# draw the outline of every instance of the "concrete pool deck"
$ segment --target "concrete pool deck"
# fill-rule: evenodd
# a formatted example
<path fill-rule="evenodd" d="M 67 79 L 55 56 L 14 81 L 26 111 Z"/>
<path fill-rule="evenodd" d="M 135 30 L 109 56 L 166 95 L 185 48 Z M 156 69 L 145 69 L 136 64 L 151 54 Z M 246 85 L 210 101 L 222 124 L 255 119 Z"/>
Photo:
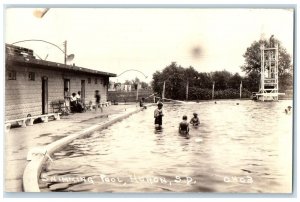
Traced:
<path fill-rule="evenodd" d="M 5 153 L 4 157 L 5 163 L 5 187 L 4 192 L 23 192 L 23 174 L 25 169 L 28 164 L 27 157 L 28 152 L 33 148 L 40 147 L 46 147 L 64 138 L 70 137 L 74 134 L 79 133 L 88 129 L 92 129 L 94 125 L 97 128 L 105 126 L 113 121 L 131 114 L 140 110 L 140 107 L 135 103 L 125 105 L 112 105 L 104 108 L 102 114 L 100 110 L 96 111 L 90 111 L 83 113 L 78 113 L 61 117 L 61 120 L 54 121 L 50 121 L 47 123 L 34 124 L 33 126 L 29 126 L 25 128 L 17 127 L 19 128 L 13 128 L 5 134 Z M 91 132 L 89 130 L 85 132 Z"/>

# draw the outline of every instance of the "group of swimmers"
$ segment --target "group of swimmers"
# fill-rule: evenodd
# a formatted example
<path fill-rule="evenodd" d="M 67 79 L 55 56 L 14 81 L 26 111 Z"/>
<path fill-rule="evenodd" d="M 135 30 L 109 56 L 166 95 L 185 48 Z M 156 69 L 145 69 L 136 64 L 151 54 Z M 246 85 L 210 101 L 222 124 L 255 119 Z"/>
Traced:
<path fill-rule="evenodd" d="M 188 135 L 189 133 L 189 124 L 193 125 L 194 126 L 198 126 L 200 125 L 200 121 L 197 113 L 193 113 L 193 118 L 191 118 L 190 122 L 187 122 L 187 117 L 185 114 L 182 118 L 182 120 L 179 125 L 179 133 L 184 135 Z M 158 100 L 157 107 L 154 112 L 155 124 L 155 128 L 159 130 L 160 128 L 161 130 L 162 122 L 162 118 L 164 115 L 162 110 L 163 104 L 160 100 L 159 102 Z M 292 113 L 291 112 L 292 107 L 290 106 L 288 106 L 286 110 L 285 108 L 285 113 L 288 114 Z M 139 106 L 143 107 L 143 103 Z M 236 104 L 239 105 L 239 103 Z M 216 105 L 216 102 L 215 103 Z"/>
<path fill-rule="evenodd" d="M 194 126 L 198 126 L 200 125 L 200 121 L 198 117 L 198 114 L 197 113 L 193 113 L 193 119 L 192 117 L 189 123 L 187 121 L 187 117 L 185 114 L 182 118 L 182 122 L 180 122 L 179 127 L 179 133 L 184 135 L 188 135 L 189 133 L 189 124 L 193 125 Z"/>
<path fill-rule="evenodd" d="M 188 135 L 189 133 L 189 124 L 193 125 L 194 126 L 198 126 L 200 125 L 200 121 L 197 113 L 193 113 L 193 119 L 192 117 L 190 121 L 188 124 L 187 119 L 188 119 L 186 115 L 185 114 L 182 118 L 182 120 L 179 125 L 179 133 L 184 135 Z M 160 100 L 157 104 L 157 107 L 154 112 L 155 124 L 155 128 L 157 129 L 161 129 L 162 123 L 162 118 L 164 115 L 162 110 L 163 104 Z"/>

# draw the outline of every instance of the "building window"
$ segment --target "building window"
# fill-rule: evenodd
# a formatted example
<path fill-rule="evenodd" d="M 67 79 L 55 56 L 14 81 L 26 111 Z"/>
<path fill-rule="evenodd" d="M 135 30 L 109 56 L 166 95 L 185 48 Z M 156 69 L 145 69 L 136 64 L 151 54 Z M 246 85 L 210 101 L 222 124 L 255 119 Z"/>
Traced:
<path fill-rule="evenodd" d="M 104 78 L 104 86 L 105 86 L 109 84 L 109 78 Z"/>
<path fill-rule="evenodd" d="M 97 78 L 95 78 L 95 84 L 97 84 Z"/>
<path fill-rule="evenodd" d="M 35 73 L 33 72 L 29 72 L 29 80 L 31 81 L 35 81 Z"/>
<path fill-rule="evenodd" d="M 16 71 L 12 70 L 13 71 L 8 71 L 8 80 L 16 80 Z"/>
<path fill-rule="evenodd" d="M 88 78 L 88 84 L 91 84 L 91 78 Z"/>

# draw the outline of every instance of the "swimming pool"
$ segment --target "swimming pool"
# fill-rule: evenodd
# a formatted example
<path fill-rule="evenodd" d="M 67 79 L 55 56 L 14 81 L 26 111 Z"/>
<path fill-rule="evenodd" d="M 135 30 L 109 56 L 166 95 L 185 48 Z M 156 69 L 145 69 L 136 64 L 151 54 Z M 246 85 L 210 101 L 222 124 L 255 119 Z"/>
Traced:
<path fill-rule="evenodd" d="M 100 192 L 201 192 L 252 193 L 286 193 L 291 191 L 292 185 L 292 115 L 285 114 L 284 110 L 288 105 L 292 105 L 292 100 L 287 100 L 276 102 L 256 102 L 248 100 L 227 100 L 219 101 L 215 105 L 213 101 L 205 102 L 181 104 L 165 104 L 163 108 L 164 112 L 162 131 L 155 131 L 153 113 L 155 107 L 151 107 L 109 127 L 101 131 L 97 131 L 87 137 L 75 140 L 62 150 L 53 154 L 53 162 L 48 161 L 46 168 L 41 174 L 40 187 L 42 191 L 77 191 Z M 190 127 L 190 137 L 180 136 L 178 132 L 178 125 L 183 115 L 187 115 L 189 120 L 194 112 L 198 112 L 201 123 L 199 128 Z"/>

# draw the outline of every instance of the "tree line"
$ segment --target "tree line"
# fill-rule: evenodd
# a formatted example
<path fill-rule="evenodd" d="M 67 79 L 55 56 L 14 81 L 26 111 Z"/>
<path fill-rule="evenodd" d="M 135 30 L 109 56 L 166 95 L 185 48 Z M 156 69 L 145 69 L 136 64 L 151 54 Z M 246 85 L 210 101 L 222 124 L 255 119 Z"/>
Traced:
<path fill-rule="evenodd" d="M 212 99 L 212 88 L 214 84 L 214 99 L 225 99 L 240 98 L 240 85 L 242 81 L 242 98 L 249 98 L 252 92 L 256 92 L 259 90 L 261 61 L 260 54 L 260 44 L 265 44 L 266 46 L 270 43 L 265 40 L 260 40 L 252 43 L 250 47 L 248 47 L 243 57 L 245 58 L 245 62 L 241 69 L 245 72 L 245 76 L 242 76 L 237 73 L 232 73 L 225 70 L 210 72 L 198 72 L 192 66 L 185 68 L 174 62 L 167 66 L 161 71 L 156 71 L 153 75 L 151 86 L 154 92 L 155 92 L 162 96 L 164 82 L 165 84 L 165 97 L 167 98 L 179 100 L 185 100 L 186 98 L 187 84 L 188 86 L 188 100 L 199 100 Z M 291 62 L 291 57 L 284 48 L 283 48 L 278 40 L 275 41 L 279 44 L 279 86 L 280 92 L 293 89 L 293 68 Z"/>
<path fill-rule="evenodd" d="M 209 73 L 205 72 L 199 72 L 195 70 L 192 66 L 185 68 L 179 65 L 174 62 L 164 68 L 161 72 L 157 71 L 153 74 L 152 90 L 162 96 L 164 82 L 165 84 L 165 97 L 168 98 L 178 100 L 185 100 L 186 96 L 187 84 L 188 86 L 188 100 L 199 100 L 212 99 L 212 87 L 214 84 L 214 98 L 218 99 L 227 98 L 239 98 L 240 89 L 240 84 L 243 79 L 243 97 L 250 96 L 251 92 L 247 89 L 248 82 L 237 73 L 233 74 L 225 70 L 212 72 Z"/>

